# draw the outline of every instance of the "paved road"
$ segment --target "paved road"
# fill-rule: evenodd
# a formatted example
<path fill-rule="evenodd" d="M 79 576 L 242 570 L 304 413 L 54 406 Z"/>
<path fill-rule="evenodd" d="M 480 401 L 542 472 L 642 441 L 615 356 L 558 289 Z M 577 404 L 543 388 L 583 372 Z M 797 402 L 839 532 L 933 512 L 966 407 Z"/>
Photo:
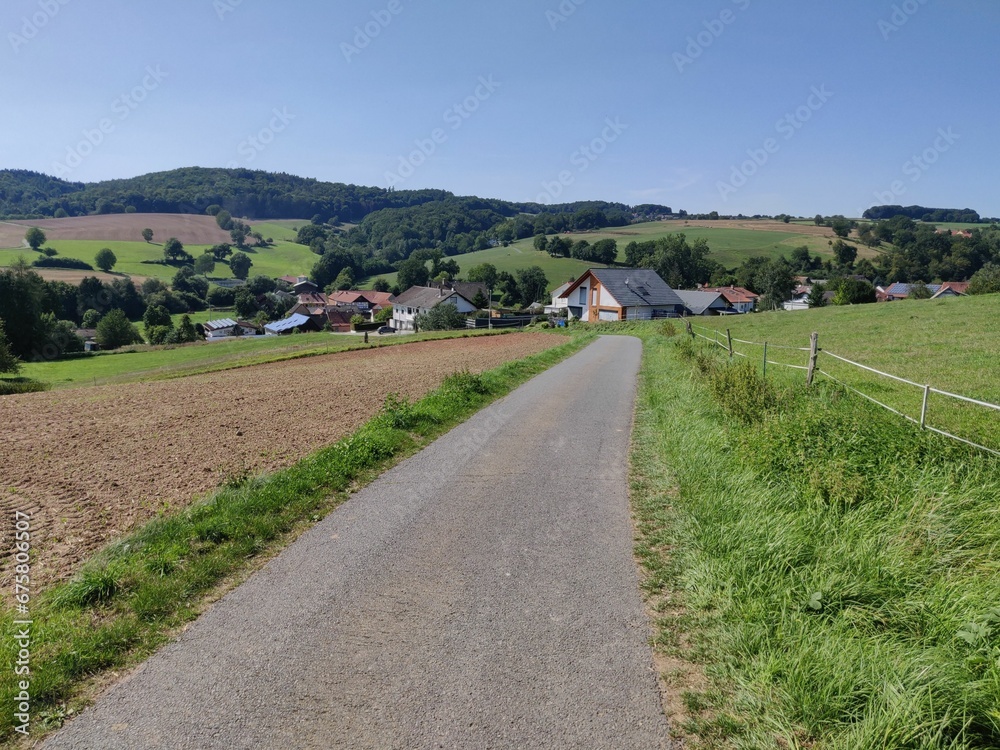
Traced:
<path fill-rule="evenodd" d="M 206 614 L 46 744 L 45 748 L 169 748 L 174 749 L 359 748 L 568 748 L 645 750 L 670 747 L 648 644 L 650 630 L 638 592 L 626 491 L 626 463 L 640 341 L 608 336 L 526 384 L 361 491 Z"/>

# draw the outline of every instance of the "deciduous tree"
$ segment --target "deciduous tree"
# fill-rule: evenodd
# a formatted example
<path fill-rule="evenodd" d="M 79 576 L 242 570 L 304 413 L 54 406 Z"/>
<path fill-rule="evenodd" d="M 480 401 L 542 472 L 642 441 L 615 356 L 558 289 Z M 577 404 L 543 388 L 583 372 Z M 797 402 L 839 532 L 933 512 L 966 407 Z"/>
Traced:
<path fill-rule="evenodd" d="M 244 280 L 248 277 L 250 269 L 253 264 L 249 256 L 241 252 L 236 252 L 230 259 L 230 268 L 235 278 Z"/>
<path fill-rule="evenodd" d="M 10 351 L 4 328 L 4 322 L 0 319 L 0 373 L 17 373 L 20 368 L 20 361 Z"/>
<path fill-rule="evenodd" d="M 1000 293 L 1000 264 L 988 263 L 972 276 L 968 290 L 969 295 L 992 294 Z"/>
<path fill-rule="evenodd" d="M 128 319 L 123 311 L 116 308 L 107 313 L 101 320 L 96 329 L 96 340 L 102 349 L 116 349 L 130 344 L 141 343 L 143 339 L 135 327 Z"/>
<path fill-rule="evenodd" d="M 114 252 L 108 248 L 103 248 L 95 254 L 95 264 L 101 271 L 110 272 L 118 260 Z"/>
<path fill-rule="evenodd" d="M 417 315 L 415 321 L 418 331 L 450 330 L 465 327 L 465 315 L 458 311 L 456 306 L 448 302 L 442 302 L 424 314 Z"/>
<path fill-rule="evenodd" d="M 215 269 L 216 261 L 214 254 L 209 251 L 207 251 L 196 258 L 194 265 L 194 272 L 200 275 L 207 276 L 213 273 Z"/>
<path fill-rule="evenodd" d="M 39 227 L 31 227 L 26 232 L 25 239 L 32 250 L 36 251 L 46 242 L 46 235 Z"/>

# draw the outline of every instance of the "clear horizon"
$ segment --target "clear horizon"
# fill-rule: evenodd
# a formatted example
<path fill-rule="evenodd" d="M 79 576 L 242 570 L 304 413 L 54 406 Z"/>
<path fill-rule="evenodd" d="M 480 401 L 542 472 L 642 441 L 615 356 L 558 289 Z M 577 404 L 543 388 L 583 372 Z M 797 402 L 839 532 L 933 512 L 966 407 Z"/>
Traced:
<path fill-rule="evenodd" d="M 1000 216 L 1000 194 L 992 184 L 1000 163 L 994 132 L 1000 109 L 994 54 L 1000 7 L 985 0 L 876 2 L 848 1 L 836 6 L 766 5 L 755 0 L 720 0 L 694 8 L 648 7 L 632 0 L 612 6 L 595 0 L 514 0 L 506 5 L 422 4 L 407 0 L 348 0 L 335 8 L 306 0 L 281 6 L 261 0 L 182 0 L 167 7 L 104 0 L 100 13 L 78 0 L 13 0 L 0 11 L 6 74 L 0 80 L 7 111 L 0 124 L 4 168 L 27 169 L 88 183 L 191 166 L 252 168 L 365 186 L 444 189 L 459 195 L 553 203 L 587 200 L 663 204 L 693 213 L 857 215 L 874 204 L 974 209 L 984 216 Z"/>

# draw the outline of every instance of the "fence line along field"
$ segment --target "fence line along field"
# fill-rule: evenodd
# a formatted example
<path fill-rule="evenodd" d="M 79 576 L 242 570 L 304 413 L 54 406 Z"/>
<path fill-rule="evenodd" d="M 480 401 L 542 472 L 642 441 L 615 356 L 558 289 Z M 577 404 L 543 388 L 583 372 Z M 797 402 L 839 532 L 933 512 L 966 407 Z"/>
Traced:
<path fill-rule="evenodd" d="M 160 382 L 61 391 L 0 398 L 0 419 L 6 427 L 0 450 L 0 513 L 12 518 L 16 510 L 33 516 L 33 581 L 43 586 L 67 577 L 97 549 L 154 516 L 185 505 L 229 479 L 272 471 L 289 465 L 351 433 L 377 414 L 389 392 L 415 400 L 437 387 L 446 376 L 464 369 L 477 373 L 561 344 L 562 336 L 527 334 L 422 342 L 395 347 L 339 353 Z M 10 582 L 11 528 L 0 530 L 0 583 L 6 597 L 14 590 Z"/>

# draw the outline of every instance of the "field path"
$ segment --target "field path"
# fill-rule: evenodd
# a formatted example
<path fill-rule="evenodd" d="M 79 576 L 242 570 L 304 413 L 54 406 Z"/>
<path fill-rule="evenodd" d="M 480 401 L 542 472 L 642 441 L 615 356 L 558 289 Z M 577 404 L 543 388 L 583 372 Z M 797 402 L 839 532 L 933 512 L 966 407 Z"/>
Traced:
<path fill-rule="evenodd" d="M 353 748 L 567 748 L 648 750 L 670 746 L 648 642 L 650 629 L 638 591 L 626 487 L 627 452 L 641 343 L 634 338 L 605 337 L 479 414 L 359 492 L 127 678 L 44 746 L 50 750 L 70 748 Z"/>

